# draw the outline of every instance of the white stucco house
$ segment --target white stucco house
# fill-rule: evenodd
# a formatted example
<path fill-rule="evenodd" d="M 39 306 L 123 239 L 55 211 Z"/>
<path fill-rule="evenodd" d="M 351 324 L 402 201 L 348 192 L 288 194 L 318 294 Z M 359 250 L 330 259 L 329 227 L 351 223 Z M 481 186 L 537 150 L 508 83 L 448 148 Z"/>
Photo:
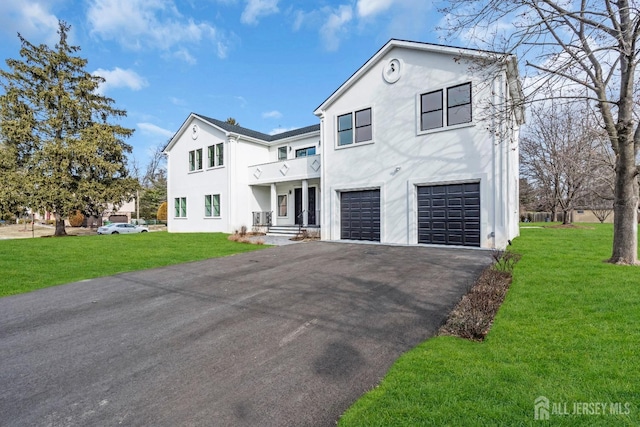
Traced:
<path fill-rule="evenodd" d="M 169 232 L 232 232 L 242 226 L 253 227 L 295 226 L 319 228 L 322 240 L 375 241 L 391 244 L 426 244 L 468 246 L 487 248 L 503 247 L 518 234 L 518 130 L 523 118 L 521 108 L 501 108 L 506 104 L 519 105 L 522 96 L 515 57 L 466 49 L 393 39 L 386 44 L 315 110 L 319 124 L 275 135 L 268 135 L 198 114 L 190 114 L 165 149 L 168 159 Z"/>

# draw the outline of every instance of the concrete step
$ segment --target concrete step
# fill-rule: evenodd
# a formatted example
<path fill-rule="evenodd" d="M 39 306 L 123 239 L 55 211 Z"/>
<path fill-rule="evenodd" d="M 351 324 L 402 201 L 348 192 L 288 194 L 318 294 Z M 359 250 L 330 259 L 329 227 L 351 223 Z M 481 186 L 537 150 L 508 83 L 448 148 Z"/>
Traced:
<path fill-rule="evenodd" d="M 299 232 L 299 226 L 271 226 L 268 230 L 267 235 L 276 236 L 285 236 L 292 237 L 296 236 Z"/>
<path fill-rule="evenodd" d="M 267 235 L 276 236 L 281 236 L 294 237 L 298 235 L 300 231 L 300 227 L 296 225 L 296 226 L 270 226 L 267 232 Z M 319 232 L 320 228 L 317 226 L 302 227 L 303 231 L 305 229 L 309 231 Z"/>

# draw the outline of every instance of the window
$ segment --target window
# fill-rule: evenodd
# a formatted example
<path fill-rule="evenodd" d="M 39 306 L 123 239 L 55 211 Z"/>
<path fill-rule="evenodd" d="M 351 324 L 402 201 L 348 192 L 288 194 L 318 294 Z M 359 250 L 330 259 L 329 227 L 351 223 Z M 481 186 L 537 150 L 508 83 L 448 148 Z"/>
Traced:
<path fill-rule="evenodd" d="M 278 216 L 283 217 L 287 216 L 288 212 L 287 201 L 287 195 L 278 195 Z"/>
<path fill-rule="evenodd" d="M 224 165 L 224 146 L 223 142 L 218 144 L 212 145 L 208 147 L 208 168 L 216 167 Z"/>
<path fill-rule="evenodd" d="M 278 147 L 278 160 L 286 160 L 287 158 L 287 146 L 282 146 L 284 147 Z"/>
<path fill-rule="evenodd" d="M 355 113 L 355 125 L 356 129 L 355 140 L 356 143 L 361 142 L 368 141 L 372 140 L 372 128 L 371 109 L 365 109 Z"/>
<path fill-rule="evenodd" d="M 443 91 L 441 90 L 436 91 L 421 95 L 421 130 L 427 130 L 443 127 L 443 105 L 442 101 Z"/>
<path fill-rule="evenodd" d="M 205 195 L 205 217 L 220 217 L 220 197 L 219 193 L 214 195 Z"/>
<path fill-rule="evenodd" d="M 425 131 L 444 127 L 444 105 L 446 104 L 446 126 L 452 126 L 472 122 L 471 93 L 471 83 L 465 83 L 447 88 L 446 91 L 442 89 L 426 93 L 420 96 L 420 130 Z M 446 93 L 446 101 L 445 103 L 444 99 Z"/>
<path fill-rule="evenodd" d="M 360 110 L 353 113 L 349 113 L 338 117 L 338 146 L 349 145 L 353 143 L 358 143 L 372 140 L 372 111 L 370 107 L 369 109 Z"/>
<path fill-rule="evenodd" d="M 200 170 L 202 169 L 202 149 L 196 149 L 198 150 L 193 150 L 189 152 L 189 171 Z"/>
<path fill-rule="evenodd" d="M 186 217 L 187 209 L 186 201 L 186 197 L 180 197 L 174 199 L 174 208 L 175 206 L 174 216 L 177 218 Z"/>
<path fill-rule="evenodd" d="M 449 126 L 465 123 L 468 123 L 472 121 L 471 100 L 471 82 L 457 86 L 451 87 L 447 89 L 447 122 Z"/>
<path fill-rule="evenodd" d="M 313 147 L 309 147 L 301 149 L 296 150 L 295 154 L 296 158 L 300 157 L 304 157 L 311 156 L 316 154 L 316 148 L 315 146 Z"/>
<path fill-rule="evenodd" d="M 223 143 L 218 143 L 220 144 L 216 144 L 216 165 L 219 166 L 223 166 L 224 164 L 224 147 Z"/>

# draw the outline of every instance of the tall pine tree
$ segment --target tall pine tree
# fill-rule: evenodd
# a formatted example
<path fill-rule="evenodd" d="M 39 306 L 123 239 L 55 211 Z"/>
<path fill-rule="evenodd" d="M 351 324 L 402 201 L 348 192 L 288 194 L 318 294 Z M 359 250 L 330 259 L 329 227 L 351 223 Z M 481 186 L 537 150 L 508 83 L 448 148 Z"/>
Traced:
<path fill-rule="evenodd" d="M 0 70 L 0 83 L 5 91 L 0 97 L 0 146 L 3 162 L 3 184 L 8 185 L 0 197 L 12 194 L 33 210 L 51 212 L 55 217 L 56 225 L 55 236 L 66 235 L 64 218 L 75 210 L 91 214 L 99 214 L 106 209 L 108 203 L 121 204 L 133 195 L 138 185 L 136 180 L 128 176 L 126 154 L 131 152 L 131 146 L 123 141 L 132 135 L 133 130 L 114 124 L 111 120 L 126 117 L 126 111 L 114 108 L 114 100 L 98 93 L 97 88 L 105 80 L 86 71 L 87 60 L 76 55 L 81 47 L 69 45 L 67 38 L 70 26 L 60 20 L 58 29 L 59 41 L 53 49 L 45 45 L 33 45 L 19 34 L 22 47 L 20 51 L 21 60 L 7 59 L 8 70 Z"/>

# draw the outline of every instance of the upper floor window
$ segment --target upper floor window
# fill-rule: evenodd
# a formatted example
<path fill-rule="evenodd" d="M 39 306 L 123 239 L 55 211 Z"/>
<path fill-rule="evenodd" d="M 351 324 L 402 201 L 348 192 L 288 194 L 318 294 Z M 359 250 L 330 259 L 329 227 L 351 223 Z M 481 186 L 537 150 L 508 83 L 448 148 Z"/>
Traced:
<path fill-rule="evenodd" d="M 447 122 L 449 126 L 465 123 L 468 123 L 472 121 L 471 99 L 471 83 L 465 83 L 447 89 Z"/>
<path fill-rule="evenodd" d="M 349 113 L 344 115 L 338 116 L 338 145 L 340 146 L 349 145 L 355 143 L 370 141 L 372 140 L 372 111 L 370 107 L 369 109 L 360 110 L 353 113 Z"/>
<path fill-rule="evenodd" d="M 443 91 L 441 90 L 432 92 L 421 95 L 421 131 L 443 127 Z"/>
<path fill-rule="evenodd" d="M 472 122 L 471 95 L 471 82 L 458 85 L 426 93 L 420 96 L 420 118 L 421 124 L 420 129 L 423 131 L 445 127 L 444 120 L 445 104 L 444 99 L 446 94 L 446 126 L 452 126 Z"/>
<path fill-rule="evenodd" d="M 311 156 L 316 154 L 316 148 L 315 146 L 313 147 L 309 147 L 301 149 L 297 149 L 295 153 L 296 158 L 300 157 L 304 157 Z"/>
<path fill-rule="evenodd" d="M 189 171 L 201 170 L 202 168 L 202 149 L 199 149 L 195 150 L 189 151 Z"/>
<path fill-rule="evenodd" d="M 187 206 L 186 201 L 187 203 L 186 197 L 179 197 L 174 199 L 174 217 L 179 218 L 188 216 L 187 215 Z"/>
<path fill-rule="evenodd" d="M 208 166 L 209 168 L 213 167 L 222 166 L 224 165 L 224 146 L 223 142 L 218 144 L 212 145 L 208 147 Z"/>
<path fill-rule="evenodd" d="M 287 146 L 281 146 L 283 147 L 278 147 L 278 160 L 286 160 L 287 158 Z"/>

